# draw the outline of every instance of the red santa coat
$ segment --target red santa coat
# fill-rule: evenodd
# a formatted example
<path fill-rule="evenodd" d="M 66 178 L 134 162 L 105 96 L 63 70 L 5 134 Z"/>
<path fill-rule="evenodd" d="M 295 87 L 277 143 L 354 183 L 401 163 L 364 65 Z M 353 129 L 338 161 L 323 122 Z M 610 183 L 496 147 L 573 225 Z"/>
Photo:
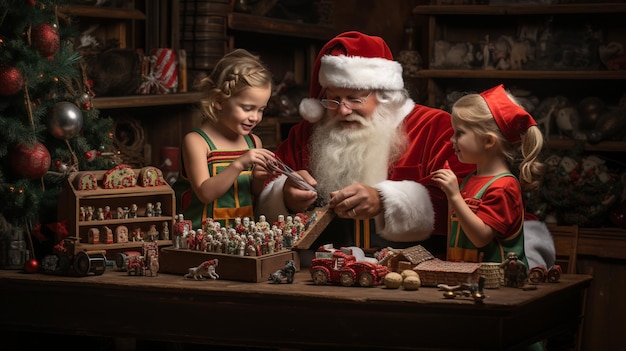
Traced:
<path fill-rule="evenodd" d="M 460 164 L 454 152 L 450 139 L 453 134 L 449 114 L 445 111 L 407 102 L 396 123 L 403 123 L 410 143 L 406 151 L 388 171 L 388 178 L 373 186 L 379 190 L 383 203 L 384 213 L 376 219 L 377 233 L 387 240 L 400 242 L 419 241 L 426 240 L 431 234 L 447 236 L 447 223 L 448 213 L 446 196 L 432 180 L 431 172 L 443 167 L 446 160 L 458 177 L 463 177 L 475 169 L 474 165 Z M 289 166 L 295 170 L 309 169 L 309 141 L 315 125 L 304 120 L 291 128 L 288 137 L 274 153 Z M 268 183 L 258 199 L 261 212 L 269 217 L 288 212 L 282 200 L 282 186 L 286 178 L 282 176 Z"/>

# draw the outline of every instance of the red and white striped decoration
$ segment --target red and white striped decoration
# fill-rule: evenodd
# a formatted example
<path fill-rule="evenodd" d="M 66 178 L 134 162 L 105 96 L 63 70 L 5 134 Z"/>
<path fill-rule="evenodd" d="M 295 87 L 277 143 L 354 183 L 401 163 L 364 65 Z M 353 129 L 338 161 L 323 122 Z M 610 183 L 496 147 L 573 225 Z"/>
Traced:
<path fill-rule="evenodd" d="M 156 58 L 152 74 L 159 82 L 162 87 L 169 89 L 173 89 L 177 88 L 178 82 L 178 64 L 176 54 L 173 49 L 165 48 L 152 49 L 152 53 L 153 58 Z"/>

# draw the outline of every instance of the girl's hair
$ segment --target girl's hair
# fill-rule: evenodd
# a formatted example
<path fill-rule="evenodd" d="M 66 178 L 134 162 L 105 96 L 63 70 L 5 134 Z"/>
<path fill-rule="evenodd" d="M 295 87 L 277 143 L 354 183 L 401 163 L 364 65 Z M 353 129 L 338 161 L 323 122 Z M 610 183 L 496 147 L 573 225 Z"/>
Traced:
<path fill-rule="evenodd" d="M 519 163 L 519 173 L 518 177 L 523 190 L 531 190 L 536 188 L 541 184 L 541 180 L 544 172 L 544 165 L 539 160 L 544 141 L 542 132 L 536 125 L 528 128 L 521 138 L 521 144 L 517 150 L 517 144 L 513 144 L 506 140 L 499 128 L 487 104 L 482 96 L 478 94 L 468 94 L 458 99 L 452 109 L 451 116 L 453 123 L 462 124 L 472 129 L 478 137 L 483 137 L 490 133 L 497 135 L 497 143 L 500 147 L 503 155 L 511 169 Z M 508 97 L 517 105 L 521 106 L 512 95 L 507 92 Z M 515 157 L 521 152 L 521 160 Z"/>
<path fill-rule="evenodd" d="M 217 63 L 210 75 L 204 78 L 197 84 L 196 88 L 200 91 L 205 93 L 204 97 L 200 99 L 200 109 L 203 114 L 203 118 L 213 123 L 217 122 L 218 118 L 214 103 L 221 103 L 249 88 L 257 88 L 272 87 L 272 76 L 269 70 L 257 56 L 253 55 L 245 49 L 237 49 L 227 54 L 221 59 Z"/>

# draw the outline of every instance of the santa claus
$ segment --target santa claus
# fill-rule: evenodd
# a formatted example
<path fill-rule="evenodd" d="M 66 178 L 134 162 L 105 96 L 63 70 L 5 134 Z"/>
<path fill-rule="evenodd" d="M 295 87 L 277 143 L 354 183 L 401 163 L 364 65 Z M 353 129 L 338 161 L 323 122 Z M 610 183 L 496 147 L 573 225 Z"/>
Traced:
<path fill-rule="evenodd" d="M 461 164 L 454 153 L 450 140 L 453 134 L 449 114 L 445 111 L 416 104 L 405 91 L 401 65 L 393 59 L 390 49 L 382 38 L 353 31 L 339 35 L 328 42 L 321 50 L 313 67 L 310 97 L 301 101 L 300 110 L 303 120 L 291 129 L 288 136 L 275 151 L 275 155 L 317 189 L 317 192 L 303 189 L 283 175 L 269 180 L 258 198 L 256 211 L 274 219 L 280 214 L 302 212 L 314 205 L 327 204 L 338 214 L 313 246 L 332 242 L 336 247 L 354 245 L 366 248 L 403 247 L 419 243 L 435 254 L 445 253 L 448 213 L 446 196 L 431 179 L 431 173 L 447 164 L 461 178 L 473 171 L 473 165 Z"/>

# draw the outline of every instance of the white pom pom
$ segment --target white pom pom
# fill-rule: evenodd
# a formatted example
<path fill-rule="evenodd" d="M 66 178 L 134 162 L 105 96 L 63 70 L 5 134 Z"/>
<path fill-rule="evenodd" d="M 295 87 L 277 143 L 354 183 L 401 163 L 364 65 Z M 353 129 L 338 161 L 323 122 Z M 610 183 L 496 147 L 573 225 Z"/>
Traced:
<path fill-rule="evenodd" d="M 324 116 L 325 110 L 323 106 L 319 102 L 319 100 L 310 98 L 306 98 L 301 101 L 299 108 L 299 113 L 303 118 L 311 123 L 314 123 L 320 120 Z"/>

